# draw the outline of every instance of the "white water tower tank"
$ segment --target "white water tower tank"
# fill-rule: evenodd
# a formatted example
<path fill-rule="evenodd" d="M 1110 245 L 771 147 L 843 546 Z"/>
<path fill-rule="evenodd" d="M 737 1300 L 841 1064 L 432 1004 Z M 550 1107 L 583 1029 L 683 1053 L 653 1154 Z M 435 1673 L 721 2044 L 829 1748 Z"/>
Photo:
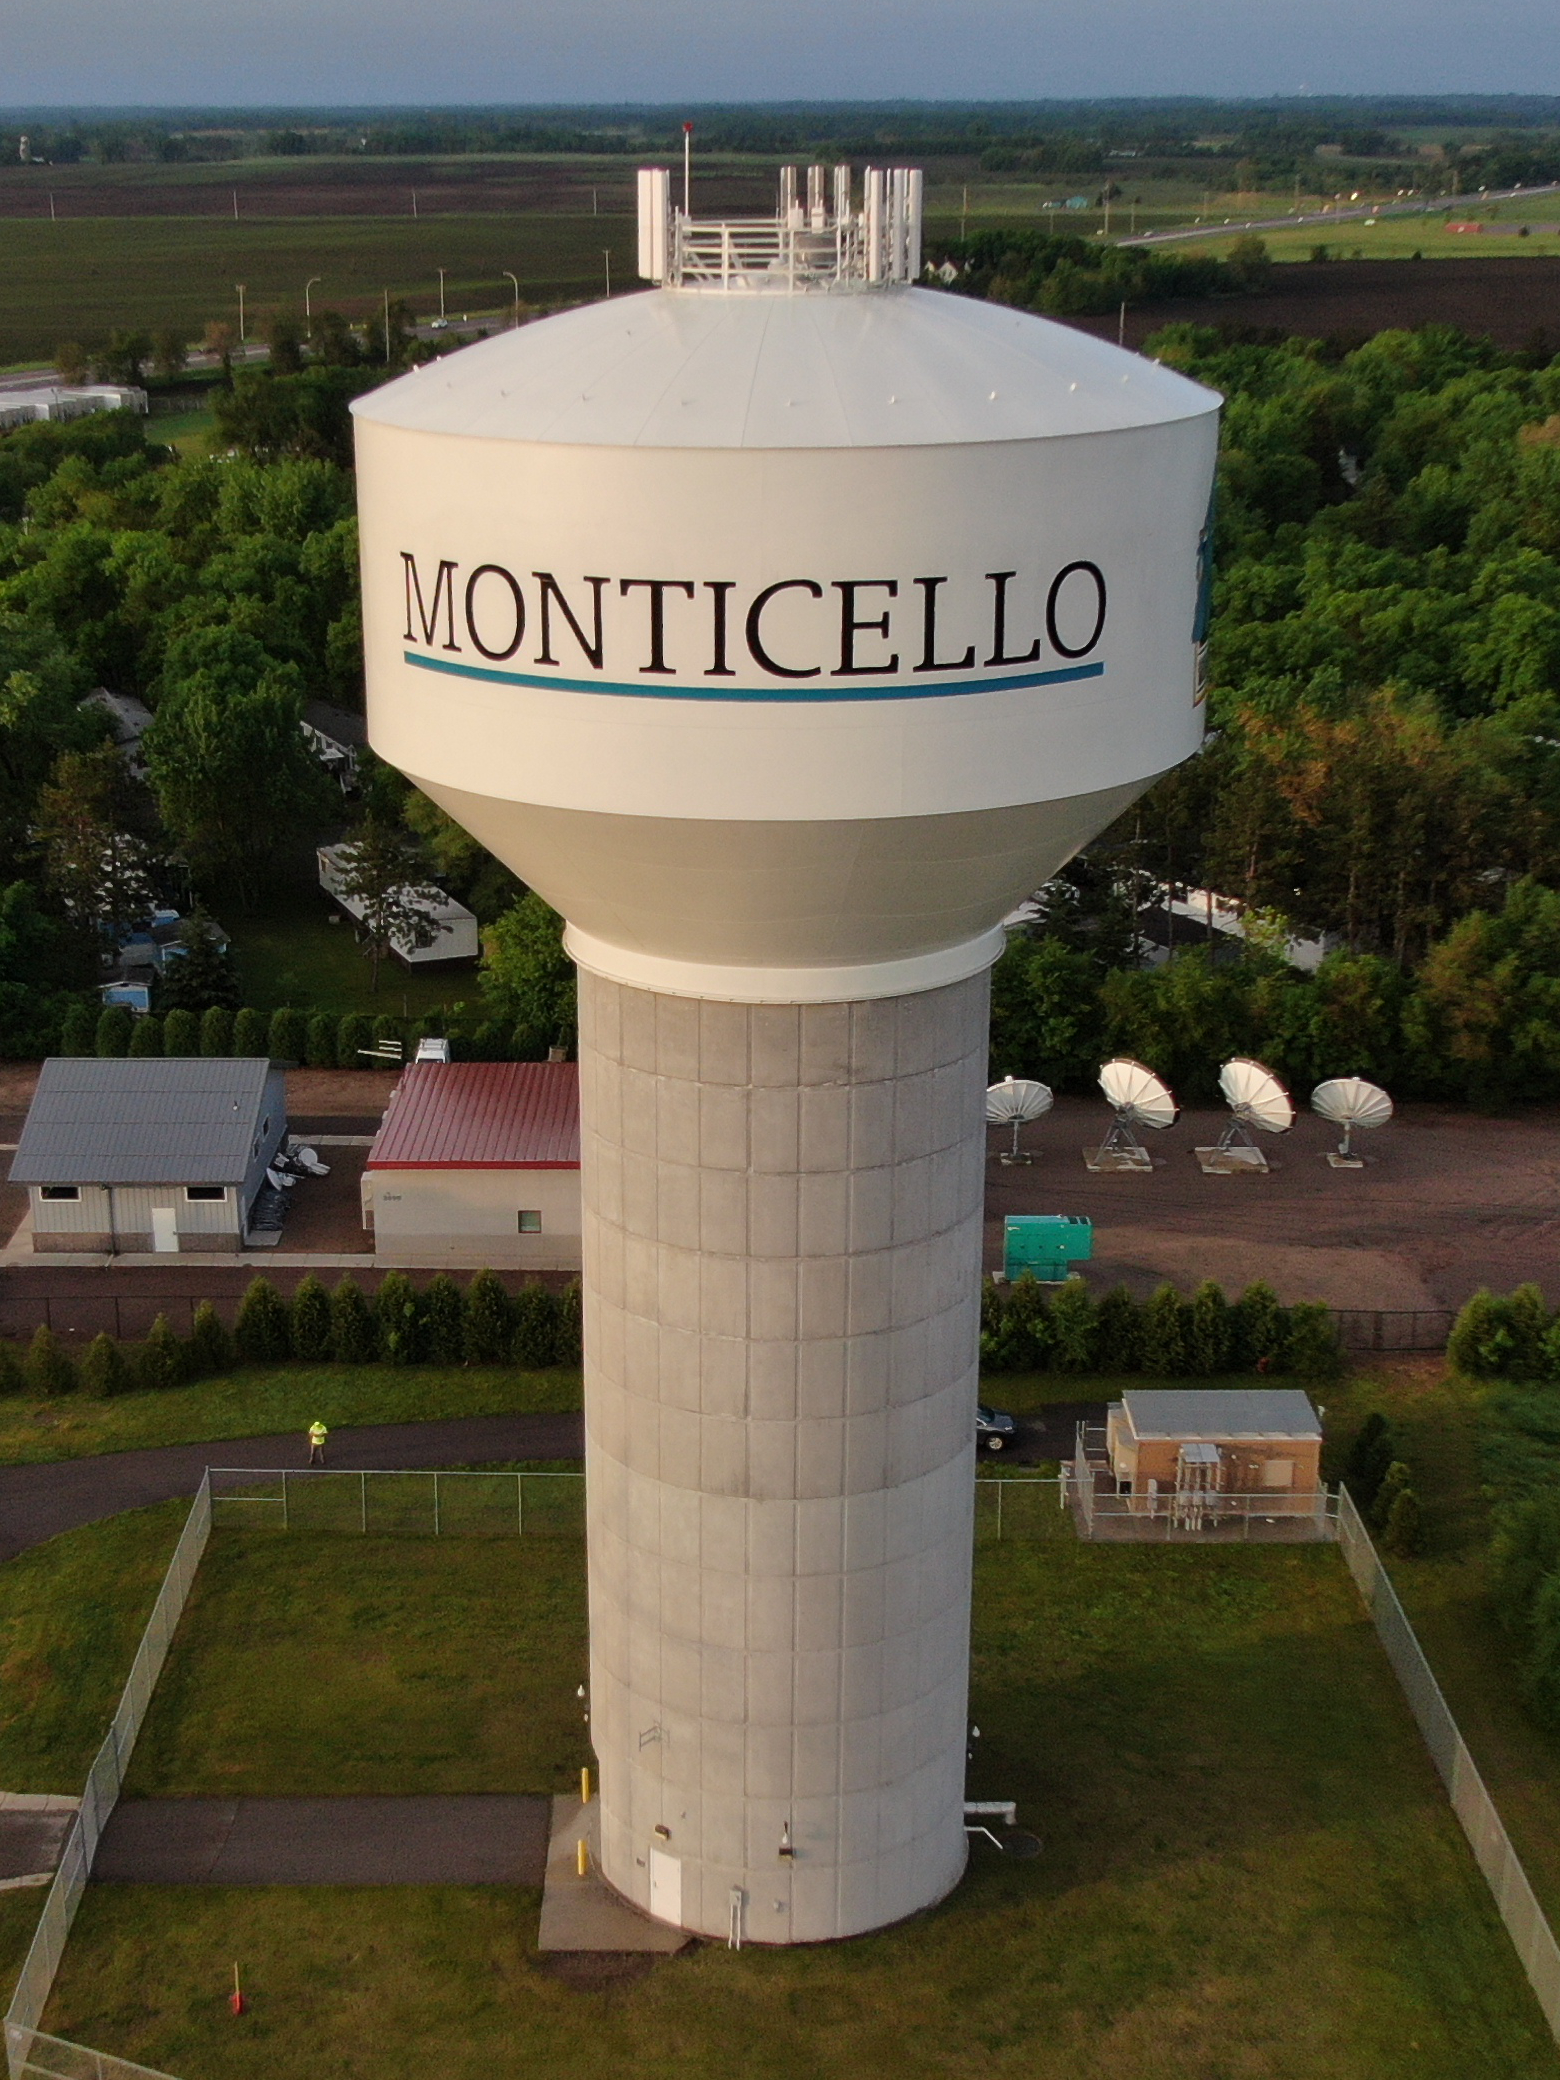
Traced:
<path fill-rule="evenodd" d="M 701 1934 L 780 1942 L 832 1938 L 892 1922 L 944 1895 L 961 1873 L 988 972 L 1007 912 L 1201 740 L 1197 651 L 1218 398 L 1162 366 L 1005 306 L 920 288 L 919 176 L 843 170 L 784 185 L 775 218 L 710 225 L 671 210 L 665 175 L 641 178 L 641 257 L 660 286 L 510 331 L 397 380 L 356 403 L 370 742 L 564 914 L 580 971 L 592 1735 L 600 1764 L 602 1871 L 638 1904 Z"/>

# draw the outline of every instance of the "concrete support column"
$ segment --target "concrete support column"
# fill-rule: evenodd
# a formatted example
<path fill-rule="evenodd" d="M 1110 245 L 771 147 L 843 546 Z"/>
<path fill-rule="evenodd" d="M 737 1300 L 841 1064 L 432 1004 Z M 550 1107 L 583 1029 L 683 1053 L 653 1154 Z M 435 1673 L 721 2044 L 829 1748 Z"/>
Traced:
<path fill-rule="evenodd" d="M 943 1897 L 961 1876 L 988 1005 L 986 975 L 905 997 L 800 1006 L 720 1002 L 626 986 L 582 970 L 579 976 L 592 1728 L 601 1781 L 601 1857 L 608 1882 L 640 1906 L 702 1934 L 724 1938 L 738 1905 L 746 1941 L 791 1942 L 837 1938 L 888 1924 Z"/>

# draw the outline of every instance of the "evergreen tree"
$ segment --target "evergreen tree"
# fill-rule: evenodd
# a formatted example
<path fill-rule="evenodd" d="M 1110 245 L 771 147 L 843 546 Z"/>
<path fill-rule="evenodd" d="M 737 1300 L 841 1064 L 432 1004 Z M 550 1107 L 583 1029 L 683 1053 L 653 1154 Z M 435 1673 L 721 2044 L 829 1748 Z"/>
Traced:
<path fill-rule="evenodd" d="M 473 1277 L 466 1291 L 464 1307 L 463 1347 L 466 1361 L 477 1364 L 501 1364 L 507 1359 L 512 1331 L 510 1299 L 501 1282 L 491 1270 L 484 1268 Z"/>
<path fill-rule="evenodd" d="M 94 1052 L 98 1058 L 123 1058 L 128 1054 L 133 1033 L 134 1015 L 126 1005 L 107 1005 L 102 1011 L 97 1022 L 94 1037 Z"/>
<path fill-rule="evenodd" d="M 1001 1328 L 998 1333 L 998 1370 L 1029 1372 L 1043 1370 L 1049 1361 L 1052 1342 L 1047 1292 L 1027 1269 L 1003 1291 Z"/>
<path fill-rule="evenodd" d="M 73 1057 L 91 1056 L 95 1051 L 95 1035 L 101 1008 L 97 1002 L 75 997 L 68 1006 L 62 1023 L 60 1044 L 62 1054 Z"/>
<path fill-rule="evenodd" d="M 181 922 L 178 944 L 180 951 L 165 958 L 158 991 L 159 1007 L 166 1010 L 181 1009 L 200 1015 L 215 1006 L 235 1011 L 241 998 L 234 962 L 217 925 L 199 910 Z"/>
<path fill-rule="evenodd" d="M 1513 1344 L 1511 1363 L 1513 1377 L 1524 1380 L 1535 1380 L 1544 1376 L 1546 1358 L 1545 1341 L 1551 1322 L 1551 1316 L 1539 1287 L 1531 1282 L 1515 1288 L 1509 1300 L 1506 1322 Z"/>
<path fill-rule="evenodd" d="M 385 1277 L 376 1297 L 374 1310 L 378 1326 L 380 1348 L 386 1360 L 392 1364 L 407 1365 L 416 1362 L 419 1350 L 419 1306 L 417 1292 L 405 1272 L 393 1269 Z"/>
<path fill-rule="evenodd" d="M 187 1356 L 188 1373 L 193 1380 L 223 1375 L 232 1368 L 235 1354 L 234 1342 L 211 1301 L 205 1299 L 197 1308 L 193 1321 Z"/>
<path fill-rule="evenodd" d="M 1560 1571 L 1560 1487 L 1549 1486 L 1500 1508 L 1489 1548 L 1493 1598 L 1503 1626 L 1520 1639 L 1526 1637 L 1535 1598 L 1545 1578 Z"/>
<path fill-rule="evenodd" d="M 1056 1370 L 1072 1373 L 1085 1373 L 1094 1369 L 1097 1355 L 1098 1315 L 1093 1296 L 1084 1280 L 1076 1275 L 1068 1278 L 1050 1299 L 1048 1317 L 1051 1336 L 1051 1361 Z"/>
<path fill-rule="evenodd" d="M 1238 1369 L 1265 1372 L 1277 1369 L 1283 1357 L 1285 1341 L 1285 1313 L 1271 1287 L 1260 1281 L 1249 1286 L 1234 1309 L 1234 1359 Z"/>
<path fill-rule="evenodd" d="M 1222 1289 L 1214 1280 L 1204 1280 L 1192 1296 L 1188 1339 L 1190 1372 L 1203 1377 L 1217 1376 L 1228 1370 L 1234 1338 L 1231 1314 Z"/>
<path fill-rule="evenodd" d="M 1143 1327 L 1141 1308 L 1127 1288 L 1119 1286 L 1104 1294 L 1098 1306 L 1097 1338 L 1098 1360 L 1101 1370 L 1108 1374 L 1130 1374 L 1139 1371 L 1142 1361 Z"/>
<path fill-rule="evenodd" d="M 421 1348 L 424 1359 L 432 1364 L 451 1365 L 462 1363 L 464 1355 L 465 1302 L 460 1287 L 448 1274 L 440 1272 L 423 1292 L 421 1303 Z"/>
<path fill-rule="evenodd" d="M 13 1343 L 8 1340 L 0 1340 L 0 1398 L 12 1398 L 22 1396 L 27 1390 L 27 1380 L 22 1361 Z"/>
<path fill-rule="evenodd" d="M 1383 1531 L 1383 1544 L 1387 1552 L 1399 1558 L 1413 1557 L 1420 1550 L 1423 1536 L 1422 1509 L 1418 1498 L 1412 1487 L 1404 1487 L 1396 1494 Z"/>
<path fill-rule="evenodd" d="M 235 1014 L 232 1048 L 235 1057 L 251 1059 L 264 1058 L 268 1053 L 268 1021 L 265 1014 L 251 1007 L 243 1007 Z"/>
<path fill-rule="evenodd" d="M 1337 1377 L 1343 1369 L 1343 1351 L 1331 1310 L 1322 1302 L 1295 1303 L 1287 1312 L 1287 1332 L 1284 1350 L 1284 1368 L 1297 1376 L 1314 1380 L 1325 1380 Z"/>
<path fill-rule="evenodd" d="M 570 1280 L 559 1297 L 558 1330 L 558 1363 L 563 1366 L 578 1367 L 583 1360 L 583 1298 L 580 1280 Z"/>
<path fill-rule="evenodd" d="M 558 1362 L 559 1306 L 555 1296 L 540 1283 L 527 1283 L 515 1298 L 512 1309 L 513 1331 L 511 1354 L 514 1363 L 523 1369 L 534 1370 L 551 1367 Z"/>
<path fill-rule="evenodd" d="M 29 1346 L 25 1367 L 26 1384 L 31 1393 L 42 1398 L 51 1398 L 71 1392 L 77 1385 L 76 1368 L 51 1329 L 41 1323 L 36 1330 Z"/>
<path fill-rule="evenodd" d="M 289 1354 L 288 1309 L 274 1286 L 262 1275 L 252 1279 L 241 1300 L 235 1322 L 235 1342 L 239 1358 L 245 1363 L 274 1364 L 284 1361 Z"/>
<path fill-rule="evenodd" d="M 1394 1460 L 1388 1467 L 1370 1509 L 1368 1522 L 1378 1530 L 1384 1529 L 1398 1495 L 1412 1484 L 1409 1467 L 1401 1460 Z"/>
<path fill-rule="evenodd" d="M 145 1014 L 136 1019 L 129 1050 L 130 1057 L 138 1059 L 159 1058 L 163 1055 L 163 1021 L 154 1014 Z"/>
<path fill-rule="evenodd" d="M 1186 1373 L 1188 1365 L 1187 1337 L 1189 1308 L 1173 1285 L 1166 1283 L 1158 1288 L 1144 1310 L 1143 1333 L 1143 1369 L 1146 1374 L 1161 1377 L 1176 1377 Z"/>
<path fill-rule="evenodd" d="M 138 1383 L 146 1390 L 170 1389 L 183 1383 L 188 1376 L 186 1348 L 172 1328 L 165 1313 L 159 1313 L 141 1347 L 138 1360 Z"/>
<path fill-rule="evenodd" d="M 1521 1669 L 1522 1688 L 1526 1700 L 1537 1721 L 1551 1732 L 1560 1731 L 1560 1570 L 1545 1575 L 1537 1586 L 1533 1600 L 1528 1643 Z"/>
<path fill-rule="evenodd" d="M 336 1045 L 337 1020 L 330 1013 L 320 1012 L 309 1018 L 306 1031 L 306 1059 L 309 1067 L 319 1069 L 333 1069 L 337 1066 Z"/>
<path fill-rule="evenodd" d="M 81 1387 L 94 1398 L 105 1399 L 127 1392 L 133 1384 L 132 1370 L 118 1342 L 106 1333 L 99 1333 L 88 1345 L 82 1357 L 80 1368 Z"/>
<path fill-rule="evenodd" d="M 373 1045 L 373 1023 L 363 1014 L 347 1014 L 339 1023 L 335 1044 L 336 1065 L 343 1069 L 362 1069 L 372 1065 L 364 1052 Z"/>
<path fill-rule="evenodd" d="M 225 1007 L 213 1005 L 202 1014 L 200 1024 L 200 1054 L 208 1058 L 227 1058 L 233 1054 L 233 1013 Z"/>
<path fill-rule="evenodd" d="M 1457 1317 L 1448 1341 L 1447 1358 L 1454 1369 L 1468 1378 L 1488 1378 L 1505 1376 L 1517 1344 L 1508 1324 L 1509 1305 L 1482 1287 L 1464 1304 Z"/>
<path fill-rule="evenodd" d="M 338 1283 L 330 1299 L 330 1356 L 337 1364 L 364 1364 L 372 1362 L 378 1355 L 376 1326 L 366 1298 L 357 1284 L 348 1273 Z"/>
<path fill-rule="evenodd" d="M 291 1306 L 290 1341 L 292 1355 L 302 1363 L 323 1363 L 331 1356 L 332 1312 L 330 1295 L 320 1280 L 312 1272 L 307 1274 L 296 1289 Z"/>
<path fill-rule="evenodd" d="M 199 1053 L 199 1018 L 195 1012 L 185 1009 L 174 1009 L 168 1013 L 164 1022 L 163 1037 L 165 1055 L 172 1057 L 189 1057 Z"/>
<path fill-rule="evenodd" d="M 1390 1467 L 1396 1460 L 1395 1436 L 1385 1416 L 1378 1411 L 1368 1415 L 1351 1447 L 1345 1463 L 1345 1480 L 1360 1512 L 1368 1518 Z"/>
<path fill-rule="evenodd" d="M 289 1008 L 280 1008 L 273 1013 L 270 1021 L 267 1052 L 270 1058 L 302 1066 L 307 1052 L 307 1021 L 303 1013 Z"/>

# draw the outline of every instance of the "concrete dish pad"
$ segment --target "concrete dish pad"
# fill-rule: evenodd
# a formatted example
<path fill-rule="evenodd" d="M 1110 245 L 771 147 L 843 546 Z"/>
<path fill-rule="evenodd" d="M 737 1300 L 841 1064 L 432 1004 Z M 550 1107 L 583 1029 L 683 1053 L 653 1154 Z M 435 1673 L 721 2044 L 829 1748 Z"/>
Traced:
<path fill-rule="evenodd" d="M 578 1797 L 554 1797 L 537 1947 L 544 1952 L 672 1955 L 684 1948 L 691 1939 L 686 1932 L 641 1914 L 608 1887 L 598 1874 L 596 1847 L 597 1802 L 583 1808 Z M 582 1836 L 590 1846 L 590 1870 L 584 1878 L 578 1874 L 577 1845 Z"/>

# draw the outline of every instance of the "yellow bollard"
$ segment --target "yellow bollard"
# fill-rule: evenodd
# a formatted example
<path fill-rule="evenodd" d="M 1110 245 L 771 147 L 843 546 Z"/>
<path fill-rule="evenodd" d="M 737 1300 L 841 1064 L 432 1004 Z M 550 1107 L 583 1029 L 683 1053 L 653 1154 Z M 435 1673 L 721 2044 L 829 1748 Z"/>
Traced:
<path fill-rule="evenodd" d="M 588 1767 L 582 1767 L 580 1774 L 581 1792 L 580 1791 L 582 1805 L 589 1805 L 591 1798 L 590 1772 Z"/>
<path fill-rule="evenodd" d="M 589 1865 L 590 1861 L 588 1844 L 586 1838 L 580 1838 L 577 1843 L 577 1874 L 581 1879 L 589 1875 Z"/>

